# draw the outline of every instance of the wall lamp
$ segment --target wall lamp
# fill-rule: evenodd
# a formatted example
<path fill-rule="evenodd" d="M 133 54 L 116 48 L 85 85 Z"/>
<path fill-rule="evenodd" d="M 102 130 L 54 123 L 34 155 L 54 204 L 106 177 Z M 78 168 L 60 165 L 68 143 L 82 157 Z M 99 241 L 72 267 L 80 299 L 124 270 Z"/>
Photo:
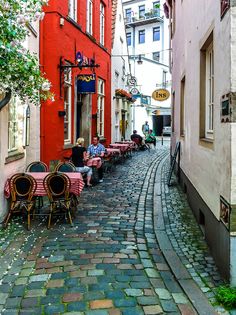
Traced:
<path fill-rule="evenodd" d="M 138 58 L 137 63 L 140 65 L 143 63 L 141 55 L 138 55 Z"/>

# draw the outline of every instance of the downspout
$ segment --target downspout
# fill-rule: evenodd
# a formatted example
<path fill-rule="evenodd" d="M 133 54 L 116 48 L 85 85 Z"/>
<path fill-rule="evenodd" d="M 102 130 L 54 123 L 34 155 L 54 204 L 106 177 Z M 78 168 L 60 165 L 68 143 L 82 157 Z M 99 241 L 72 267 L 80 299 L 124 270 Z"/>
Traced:
<path fill-rule="evenodd" d="M 12 94 L 10 89 L 7 89 L 5 95 L 4 100 L 3 98 L 0 102 L 0 111 L 8 104 L 11 98 Z"/>

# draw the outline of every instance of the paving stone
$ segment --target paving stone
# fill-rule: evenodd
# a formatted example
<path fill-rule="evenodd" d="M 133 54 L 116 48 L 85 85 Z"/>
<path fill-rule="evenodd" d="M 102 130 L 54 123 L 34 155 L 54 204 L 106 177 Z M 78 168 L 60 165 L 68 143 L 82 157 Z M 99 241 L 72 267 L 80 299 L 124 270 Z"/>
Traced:
<path fill-rule="evenodd" d="M 122 310 L 122 314 L 125 315 L 142 315 L 144 314 L 142 310 L 143 309 L 140 309 L 136 307 L 127 307 L 123 309 Z"/>
<path fill-rule="evenodd" d="M 86 309 L 86 303 L 81 301 L 79 302 L 73 302 L 68 304 L 67 307 L 67 311 L 69 312 L 73 311 L 71 312 L 78 311 L 85 311 Z"/>
<path fill-rule="evenodd" d="M 117 307 L 132 307 L 137 305 L 137 303 L 135 299 L 134 298 L 131 298 L 127 299 L 118 299 L 114 301 L 114 305 Z"/>
<path fill-rule="evenodd" d="M 57 279 L 55 280 L 49 280 L 49 281 L 46 286 L 48 288 L 52 288 L 63 287 L 64 285 L 64 279 Z"/>
<path fill-rule="evenodd" d="M 112 308 L 113 306 L 113 301 L 108 299 L 103 299 L 105 300 L 95 300 L 90 302 L 90 308 L 93 309 L 103 309 Z"/>
<path fill-rule="evenodd" d="M 178 304 L 188 304 L 188 300 L 187 299 L 183 293 L 172 293 L 173 298 L 177 305 Z"/>
<path fill-rule="evenodd" d="M 5 308 L 9 309 L 13 309 L 17 308 L 18 309 L 20 305 L 21 302 L 21 298 L 20 297 L 16 297 L 12 298 L 8 297 L 5 304 Z"/>
<path fill-rule="evenodd" d="M 45 306 L 44 310 L 44 314 L 47 315 L 58 314 L 59 312 L 59 314 L 64 312 L 65 308 L 65 306 L 61 304 L 59 305 L 51 305 Z"/>
<path fill-rule="evenodd" d="M 103 270 L 96 269 L 94 270 L 88 270 L 88 276 L 97 276 L 104 275 L 105 271 Z"/>
<path fill-rule="evenodd" d="M 62 302 L 65 303 L 73 302 L 82 300 L 83 296 L 82 294 L 78 293 L 65 293 L 62 298 Z"/>
<path fill-rule="evenodd" d="M 40 275 L 34 276 L 30 276 L 29 279 L 30 282 L 36 282 L 40 281 L 38 282 L 44 281 L 48 281 L 50 279 L 51 275 L 47 274 L 42 274 Z"/>
<path fill-rule="evenodd" d="M 37 289 L 33 290 L 29 290 L 28 293 L 27 291 L 25 297 L 39 297 L 44 296 L 46 295 L 46 291 L 43 289 Z"/>
<path fill-rule="evenodd" d="M 144 313 L 146 315 L 152 315 L 163 314 L 163 311 L 161 307 L 159 306 L 161 305 L 147 305 L 149 306 L 145 306 L 143 307 Z"/>
<path fill-rule="evenodd" d="M 171 300 L 160 300 L 161 305 L 164 311 L 167 312 L 177 312 L 178 310 L 178 309 L 175 303 Z"/>
<path fill-rule="evenodd" d="M 157 297 L 153 296 L 141 296 L 143 297 L 138 297 L 137 300 L 140 305 L 154 305 L 159 303 L 157 302 L 159 302 Z"/>
<path fill-rule="evenodd" d="M 140 289 L 126 289 L 124 290 L 127 295 L 130 296 L 139 296 L 143 295 L 143 291 Z"/>
<path fill-rule="evenodd" d="M 159 276 L 159 274 L 157 270 L 153 268 L 145 268 L 146 274 L 147 272 L 148 277 L 153 278 L 158 278 Z"/>
<path fill-rule="evenodd" d="M 163 288 L 159 288 L 161 289 L 155 289 L 155 291 L 159 297 L 160 299 L 165 300 L 171 299 L 171 295 L 170 295 L 169 291 Z"/>
<path fill-rule="evenodd" d="M 21 304 L 22 308 L 30 309 L 33 308 L 38 305 L 38 298 L 25 298 L 24 300 L 23 298 Z"/>
<path fill-rule="evenodd" d="M 9 295 L 6 293 L 0 293 L 0 305 L 4 305 Z"/>

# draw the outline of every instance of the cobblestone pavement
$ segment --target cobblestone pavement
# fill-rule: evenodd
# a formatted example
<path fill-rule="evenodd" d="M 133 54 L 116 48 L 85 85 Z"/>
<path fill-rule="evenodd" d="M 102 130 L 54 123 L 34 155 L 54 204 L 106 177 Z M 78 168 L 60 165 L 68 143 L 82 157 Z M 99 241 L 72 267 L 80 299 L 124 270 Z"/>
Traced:
<path fill-rule="evenodd" d="M 93 188 L 85 189 L 80 198 L 80 207 L 72 228 L 62 220 L 55 223 L 50 230 L 46 229 L 45 222 L 35 222 L 31 231 L 27 232 L 18 219 L 13 221 L 6 230 L 0 230 L 0 313 L 9 315 L 20 314 L 49 314 L 92 315 L 181 314 L 185 315 L 198 314 L 206 315 L 229 314 L 215 303 L 215 288 L 223 283 L 189 207 L 184 194 L 177 185 L 167 187 L 166 180 L 169 163 L 169 147 L 166 143 L 148 152 L 139 152 L 105 176 L 104 182 Z"/>

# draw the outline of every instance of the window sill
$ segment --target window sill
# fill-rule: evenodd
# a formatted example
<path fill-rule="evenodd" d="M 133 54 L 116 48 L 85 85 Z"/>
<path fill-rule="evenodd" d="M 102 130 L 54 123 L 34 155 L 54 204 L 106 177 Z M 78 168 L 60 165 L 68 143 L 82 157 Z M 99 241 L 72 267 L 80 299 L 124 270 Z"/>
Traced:
<path fill-rule="evenodd" d="M 81 26 L 72 18 L 69 16 L 67 16 L 66 20 L 70 23 L 74 25 L 77 29 L 81 30 Z"/>
<path fill-rule="evenodd" d="M 6 156 L 5 163 L 6 164 L 7 164 L 23 158 L 25 157 L 25 153 L 24 152 L 20 152 L 16 151 L 18 152 L 13 153 L 7 157 Z"/>
<path fill-rule="evenodd" d="M 71 149 L 73 146 L 73 144 L 69 143 L 68 144 L 64 144 L 63 149 Z"/>
<path fill-rule="evenodd" d="M 199 141 L 199 145 L 200 145 L 206 148 L 213 150 L 214 148 L 214 139 L 206 138 L 200 138 Z"/>
<path fill-rule="evenodd" d="M 86 31 L 85 33 L 92 41 L 96 43 L 97 41 L 96 40 L 90 33 Z"/>

